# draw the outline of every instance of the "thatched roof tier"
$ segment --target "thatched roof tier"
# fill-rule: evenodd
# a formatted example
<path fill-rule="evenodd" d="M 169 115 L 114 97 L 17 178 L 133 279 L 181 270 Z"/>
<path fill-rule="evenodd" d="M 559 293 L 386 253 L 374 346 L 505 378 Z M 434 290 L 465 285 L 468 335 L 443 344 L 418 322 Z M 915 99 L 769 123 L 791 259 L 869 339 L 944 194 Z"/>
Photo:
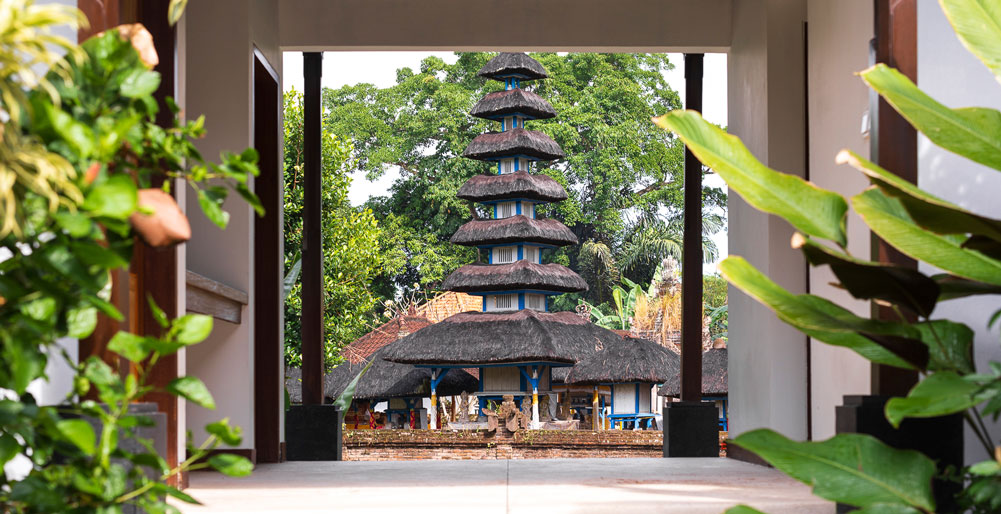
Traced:
<path fill-rule="evenodd" d="M 602 348 L 581 359 L 576 365 L 572 367 L 564 381 L 568 384 L 579 385 L 593 385 L 613 383 L 628 383 L 633 382 L 660 383 L 677 376 L 679 369 L 679 356 L 665 347 L 644 339 L 628 337 L 611 344 L 607 344 Z"/>
<path fill-rule="evenodd" d="M 549 176 L 537 174 L 530 174 L 525 171 L 519 171 L 502 175 L 488 174 L 475 176 L 466 181 L 460 188 L 457 194 L 459 198 L 476 202 L 482 202 L 512 199 L 516 198 L 544 202 L 559 202 L 567 199 L 567 194 L 561 185 Z"/>
<path fill-rule="evenodd" d="M 461 267 L 448 276 L 442 283 L 442 289 L 452 291 L 475 293 L 523 290 L 531 290 L 562 293 L 569 292 L 580 292 L 588 290 L 588 285 L 581 277 L 567 267 L 557 264 L 540 264 L 522 260 L 507 264 L 470 264 Z"/>
<path fill-rule="evenodd" d="M 546 313 L 527 309 L 507 312 L 467 312 L 458 314 L 400 339 L 386 347 L 383 358 L 397 362 L 419 365 L 468 366 L 538 362 L 570 365 L 599 346 L 614 344 L 621 337 L 582 318 L 573 312 Z"/>
<path fill-rule="evenodd" d="M 469 113 L 473 116 L 488 119 L 494 119 L 506 116 L 519 115 L 534 119 L 548 119 L 556 116 L 556 112 L 548 102 L 533 92 L 518 88 L 488 94 L 477 103 Z"/>
<path fill-rule="evenodd" d="M 478 76 L 502 81 L 508 77 L 516 77 L 525 80 L 543 79 L 548 77 L 546 70 L 539 62 L 523 53 L 502 52 L 486 63 L 478 72 Z"/>
<path fill-rule="evenodd" d="M 501 132 L 490 132 L 479 135 L 469 144 L 463 153 L 463 157 L 479 160 L 495 160 L 506 157 L 522 156 L 540 160 L 553 160 L 563 158 L 564 154 L 559 145 L 548 136 L 541 132 L 527 130 L 519 127 Z"/>
<path fill-rule="evenodd" d="M 417 368 L 408 364 L 401 364 L 384 360 L 381 356 L 385 350 L 380 350 L 371 356 L 373 364 L 360 379 L 354 395 L 355 399 L 382 399 L 408 397 L 425 397 L 430 395 L 430 383 L 431 371 L 426 368 Z M 367 362 L 353 364 L 347 361 L 338 366 L 325 376 L 325 396 L 332 399 L 338 398 L 351 381 L 363 370 Z M 460 394 L 464 391 L 470 393 L 478 391 L 478 378 L 461 369 L 452 369 L 439 382 L 436 394 L 443 396 Z"/>
<path fill-rule="evenodd" d="M 714 348 L 702 353 L 702 396 L 722 396 L 728 394 L 728 356 L 726 348 Z M 660 391 L 660 396 L 680 396 L 680 376 L 674 376 L 665 382 Z"/>
<path fill-rule="evenodd" d="M 512 243 L 535 243 L 553 246 L 563 246 L 575 244 L 579 241 L 571 230 L 556 219 L 533 219 L 520 214 L 508 218 L 480 220 L 473 220 L 462 225 L 452 236 L 451 242 L 455 244 L 470 246 Z"/>

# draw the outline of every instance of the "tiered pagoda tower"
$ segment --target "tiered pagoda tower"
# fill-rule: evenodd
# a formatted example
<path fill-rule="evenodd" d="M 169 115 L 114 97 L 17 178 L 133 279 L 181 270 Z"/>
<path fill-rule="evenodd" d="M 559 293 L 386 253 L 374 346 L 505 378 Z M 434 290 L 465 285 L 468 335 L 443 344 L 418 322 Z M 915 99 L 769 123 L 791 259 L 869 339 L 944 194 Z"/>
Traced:
<path fill-rule="evenodd" d="M 537 206 L 562 201 L 568 197 L 561 185 L 548 176 L 530 172 L 534 163 L 564 158 L 564 154 L 558 144 L 543 133 L 526 129 L 525 125 L 529 120 L 553 118 L 557 114 L 548 102 L 536 94 L 521 87 L 523 81 L 544 79 L 548 76 L 542 65 L 524 53 L 501 53 L 486 64 L 479 72 L 479 76 L 505 83 L 505 90 L 488 94 L 473 107 L 470 115 L 499 122 L 501 131 L 479 135 L 469 145 L 463 155 L 467 158 L 496 163 L 496 172 L 476 176 L 468 180 L 459 190 L 458 197 L 486 206 L 491 219 L 475 219 L 463 225 L 452 237 L 452 243 L 477 247 L 487 255 L 486 262 L 463 266 L 446 278 L 442 285 L 443 289 L 483 296 L 482 312 L 524 310 L 548 311 L 549 296 L 587 290 L 587 285 L 581 277 L 567 267 L 557 264 L 541 264 L 544 250 L 577 243 L 577 237 L 557 219 L 537 219 Z"/>

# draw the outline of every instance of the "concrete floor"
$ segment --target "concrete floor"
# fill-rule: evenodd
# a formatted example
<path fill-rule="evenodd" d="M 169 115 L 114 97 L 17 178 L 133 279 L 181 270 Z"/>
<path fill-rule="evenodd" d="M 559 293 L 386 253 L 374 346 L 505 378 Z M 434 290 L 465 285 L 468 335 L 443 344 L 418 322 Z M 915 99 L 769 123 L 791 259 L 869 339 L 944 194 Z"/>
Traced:
<path fill-rule="evenodd" d="M 738 503 L 746 503 L 770 514 L 791 513 L 834 513 L 834 505 L 811 496 L 809 488 L 771 469 L 728 459 L 564 459 L 540 460 L 375 462 L 294 462 L 258 466 L 251 477 L 236 479 L 209 472 L 192 472 L 188 493 L 203 502 L 203 506 L 178 505 L 184 512 L 199 513 L 308 512 L 379 512 L 492 514 L 497 513 L 587 513 L 628 512 L 719 513 Z"/>

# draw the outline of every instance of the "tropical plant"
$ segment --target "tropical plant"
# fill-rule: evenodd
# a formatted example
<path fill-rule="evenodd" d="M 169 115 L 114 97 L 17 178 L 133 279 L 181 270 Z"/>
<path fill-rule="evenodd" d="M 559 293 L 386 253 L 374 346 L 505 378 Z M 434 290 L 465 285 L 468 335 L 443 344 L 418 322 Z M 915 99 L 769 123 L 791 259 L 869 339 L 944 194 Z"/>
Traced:
<path fill-rule="evenodd" d="M 111 271 L 128 266 L 137 236 L 152 246 L 175 244 L 186 239 L 187 220 L 166 191 L 177 178 L 198 190 L 203 211 L 220 226 L 228 218 L 220 206 L 231 188 L 259 207 L 258 199 L 245 187 L 248 176 L 257 174 L 255 151 L 224 155 L 221 164 L 204 162 L 191 141 L 204 133 L 202 120 L 162 128 L 153 122 L 159 106 L 153 96 L 160 83 L 149 33 L 140 24 L 109 30 L 78 46 L 50 35 L 53 25 L 82 22 L 80 13 L 59 6 L 0 0 L 0 201 L 4 222 L 0 235 L 0 430 L 0 510 L 7 512 L 117 512 L 130 505 L 151 513 L 176 510 L 163 502 L 165 494 L 190 502 L 193 498 L 166 483 L 180 472 L 210 466 L 234 476 L 250 473 L 250 461 L 233 455 L 218 455 L 201 462 L 217 444 L 239 445 L 241 432 L 223 420 L 205 427 L 210 436 L 201 446 L 189 448 L 189 458 L 172 469 L 136 431 L 151 419 L 132 410 L 131 405 L 153 392 L 180 396 L 195 404 L 214 409 L 212 396 L 197 377 L 180 377 L 159 388 L 146 382 L 150 371 L 160 359 L 205 338 L 212 329 L 212 318 L 190 314 L 171 321 L 151 300 L 148 306 L 162 330 L 159 338 L 118 332 L 108 343 L 108 349 L 131 363 L 125 376 L 95 356 L 77 364 L 56 342 L 64 338 L 85 338 L 94 331 L 99 313 L 121 321 L 122 315 L 109 301 Z M 37 380 L 45 380 L 49 359 L 62 359 L 75 371 L 74 389 L 59 406 L 39 405 L 27 386 Z M 57 47 L 68 51 L 63 59 L 52 53 Z M 89 391 L 97 400 L 83 399 Z M 210 177 L 215 185 L 203 186 Z"/>
<path fill-rule="evenodd" d="M 865 319 L 826 299 L 812 295 L 792 295 L 740 257 L 729 257 L 720 266 L 723 275 L 737 287 L 775 311 L 780 319 L 819 341 L 851 349 L 874 363 L 918 371 L 922 378 L 906 397 L 891 398 L 884 407 L 887 420 L 896 428 L 906 418 L 923 418 L 962 413 L 988 459 L 965 470 L 966 487 L 959 499 L 963 509 L 995 513 L 1001 506 L 1001 450 L 982 419 L 1001 414 L 1001 363 L 991 361 L 989 369 L 977 373 L 972 360 L 973 330 L 959 322 L 932 318 L 936 303 L 956 298 L 1001 293 L 1001 223 L 944 201 L 850 151 L 841 151 L 837 161 L 855 167 L 868 178 L 872 186 L 851 198 L 852 207 L 875 234 L 905 254 L 945 271 L 932 277 L 913 269 L 861 259 L 848 254 L 845 226 L 848 203 L 842 196 L 790 175 L 771 170 L 758 161 L 736 137 L 725 134 L 693 112 L 675 111 L 657 120 L 660 125 L 678 134 L 701 161 L 712 168 L 753 207 L 786 219 L 798 232 L 792 243 L 813 266 L 829 266 L 842 287 L 854 297 L 891 306 L 900 319 Z M 759 455 L 775 467 L 811 486 L 819 497 L 860 508 L 859 512 L 930 513 L 937 509 L 931 485 L 936 463 L 917 451 L 894 449 L 866 434 L 840 434 L 823 442 L 795 442 L 764 428 L 742 434 L 731 442 Z M 941 147 L 1001 172 L 1001 112 L 983 108 L 949 109 L 928 96 L 900 72 L 881 64 L 861 72 L 861 78 L 916 128 Z M 961 41 L 1001 79 L 1001 10 L 976 0 L 939 0 Z M 987 322 L 988 326 L 1001 316 L 1001 310 Z M 834 247 L 818 242 L 827 239 Z M 751 512 L 748 507 L 733 512 Z"/>
<path fill-rule="evenodd" d="M 381 319 L 375 309 L 380 299 L 371 284 L 377 276 L 392 273 L 402 260 L 399 249 L 384 246 L 383 231 L 370 209 L 351 207 L 347 194 L 351 183 L 350 172 L 353 166 L 351 141 L 338 137 L 326 126 L 321 133 L 321 241 L 323 257 L 324 352 L 326 368 L 333 367 L 342 360 L 339 353 L 341 348 L 363 334 Z M 304 188 L 303 119 L 303 95 L 292 90 L 284 95 L 285 170 L 284 175 L 284 243 L 287 297 L 285 304 L 285 364 L 291 366 L 301 366 L 301 260 Z"/>

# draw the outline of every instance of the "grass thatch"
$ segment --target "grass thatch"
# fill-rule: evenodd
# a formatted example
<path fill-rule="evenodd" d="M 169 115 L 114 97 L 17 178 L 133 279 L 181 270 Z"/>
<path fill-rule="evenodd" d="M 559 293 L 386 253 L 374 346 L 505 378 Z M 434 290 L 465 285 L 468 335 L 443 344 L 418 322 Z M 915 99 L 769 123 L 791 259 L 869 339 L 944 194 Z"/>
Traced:
<path fill-rule="evenodd" d="M 586 282 L 578 275 L 567 267 L 557 264 L 539 264 L 521 260 L 507 264 L 471 264 L 463 266 L 448 276 L 442 283 L 442 289 L 451 291 L 468 292 L 531 290 L 554 292 L 579 292 L 588 290 Z"/>
<path fill-rule="evenodd" d="M 586 356 L 571 368 L 564 382 L 575 385 L 594 385 L 612 383 L 644 382 L 649 383 L 660 383 L 678 375 L 679 369 L 679 356 L 664 347 L 644 339 L 626 337 Z"/>
<path fill-rule="evenodd" d="M 489 119 L 494 119 L 515 114 L 523 115 L 533 119 L 547 119 L 555 117 L 556 113 L 552 106 L 544 99 L 533 92 L 517 88 L 488 94 L 477 103 L 470 112 L 472 116 Z"/>
<path fill-rule="evenodd" d="M 451 243 L 468 246 L 513 243 L 536 243 L 554 246 L 564 246 L 578 243 L 577 237 L 567 227 L 557 220 L 553 219 L 533 219 L 520 214 L 509 218 L 482 220 L 473 220 L 462 225 L 451 238 Z"/>
<path fill-rule="evenodd" d="M 457 194 L 459 198 L 476 202 L 482 202 L 517 198 L 545 202 L 559 202 L 567 199 L 567 195 L 563 187 L 549 176 L 538 174 L 530 174 L 525 171 L 500 175 L 488 174 L 475 176 L 466 181 L 460 188 Z"/>
<path fill-rule="evenodd" d="M 594 352 L 594 348 L 616 343 L 621 337 L 584 319 L 572 312 L 545 313 L 532 310 L 522 310 L 510 312 L 471 312 L 461 313 L 402 338 L 386 347 L 383 357 L 400 363 L 474 366 L 488 364 L 539 362 L 573 364 L 581 357 Z"/>
<path fill-rule="evenodd" d="M 463 157 L 480 160 L 492 160 L 505 157 L 511 157 L 520 155 L 541 160 L 551 160 L 560 159 L 565 156 L 559 145 L 548 136 L 541 132 L 527 130 L 521 127 L 501 132 L 490 132 L 477 136 L 467 147 L 463 153 Z"/>
<path fill-rule="evenodd" d="M 548 77 L 546 70 L 538 61 L 521 52 L 502 52 L 483 66 L 477 74 L 479 76 L 503 81 L 505 77 L 516 76 L 524 80 L 544 79 Z"/>
<path fill-rule="evenodd" d="M 726 348 L 714 348 L 702 353 L 702 396 L 723 396 L 728 394 L 728 357 Z M 680 396 L 680 375 L 671 378 L 665 382 L 660 391 L 660 396 Z"/>

